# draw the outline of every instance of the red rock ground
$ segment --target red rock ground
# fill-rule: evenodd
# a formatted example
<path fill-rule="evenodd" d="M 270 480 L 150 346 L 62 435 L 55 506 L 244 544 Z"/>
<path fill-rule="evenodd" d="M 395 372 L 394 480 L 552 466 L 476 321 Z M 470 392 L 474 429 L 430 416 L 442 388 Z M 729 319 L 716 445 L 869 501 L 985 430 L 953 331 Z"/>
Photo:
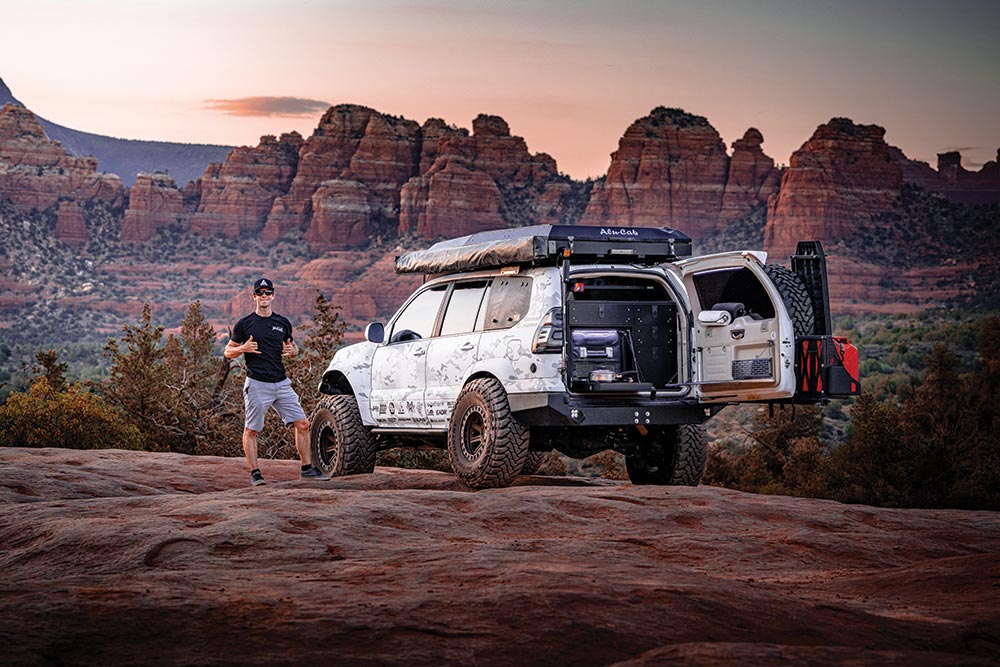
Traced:
<path fill-rule="evenodd" d="M 299 482 L 294 461 L 264 462 L 267 487 L 249 487 L 242 460 L 138 452 L 0 449 L 0 662 L 8 664 L 107 664 L 580 665 L 1000 665 L 1000 513 L 880 509 L 825 501 L 753 495 L 711 487 L 666 488 L 578 478 L 526 477 L 511 488 L 471 492 L 446 473 L 378 468 L 375 474 L 320 482 Z"/>

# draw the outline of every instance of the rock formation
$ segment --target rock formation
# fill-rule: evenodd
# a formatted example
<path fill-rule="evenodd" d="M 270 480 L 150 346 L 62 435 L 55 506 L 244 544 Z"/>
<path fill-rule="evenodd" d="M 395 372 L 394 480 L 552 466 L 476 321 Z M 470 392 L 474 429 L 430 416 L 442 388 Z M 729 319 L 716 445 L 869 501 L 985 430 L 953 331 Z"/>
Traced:
<path fill-rule="evenodd" d="M 767 203 L 770 196 L 777 193 L 781 175 L 775 167 L 774 160 L 762 152 L 763 135 L 755 128 L 749 128 L 742 138 L 733 142 L 728 174 L 719 217 L 723 223 L 739 220 L 755 209 Z"/>
<path fill-rule="evenodd" d="M 979 171 L 971 171 L 964 168 L 961 163 L 962 158 L 960 153 L 955 151 L 938 154 L 937 171 L 925 163 L 907 160 L 904 163 L 904 180 L 940 193 L 951 201 L 958 203 L 980 204 L 1000 202 L 1000 149 L 997 150 L 997 160 L 986 162 Z"/>
<path fill-rule="evenodd" d="M 559 175 L 555 160 L 543 153 L 530 154 L 523 138 L 511 135 L 508 124 L 500 117 L 480 114 L 473 122 L 473 136 L 456 133 L 444 136 L 440 141 L 436 159 L 427 171 L 409 181 L 402 189 L 399 232 L 428 239 L 466 234 L 507 226 L 559 222 L 563 211 L 559 196 L 569 188 L 567 180 Z"/>
<path fill-rule="evenodd" d="M 224 163 L 209 165 L 201 179 L 201 199 L 191 225 L 192 231 L 203 236 L 219 234 L 231 238 L 237 238 L 243 234 L 257 234 L 263 228 L 275 199 L 286 192 L 296 174 L 299 151 L 304 141 L 297 132 L 283 134 L 279 140 L 272 135 L 262 136 L 257 147 L 241 147 L 232 151 Z"/>
<path fill-rule="evenodd" d="M 773 256 L 781 258 L 793 253 L 798 239 L 818 239 L 832 243 L 848 235 L 859 225 L 870 224 L 872 215 L 889 211 L 903 184 L 903 166 L 892 149 L 884 140 L 885 129 L 874 125 L 858 125 L 846 118 L 834 118 L 826 124 L 819 126 L 810 139 L 791 156 L 790 165 L 782 177 L 779 194 L 770 200 L 765 233 L 765 249 Z"/>
<path fill-rule="evenodd" d="M 79 248 L 85 245 L 90 238 L 84 215 L 75 201 L 63 201 L 59 205 L 55 230 L 55 236 L 65 244 L 75 248 Z"/>
<path fill-rule="evenodd" d="M 243 456 L 217 457 L 110 450 L 0 449 L 0 564 L 3 568 L 0 626 L 4 628 L 5 664 L 274 664 L 555 666 L 750 665 L 985 667 L 1000 661 L 997 629 L 1000 625 L 1000 525 L 994 512 L 876 508 L 821 500 L 744 493 L 715 487 L 657 487 L 578 477 L 521 476 L 513 487 L 471 493 L 450 473 L 378 467 L 373 473 L 313 482 L 299 480 L 297 461 L 260 460 L 267 486 L 249 487 Z"/>
<path fill-rule="evenodd" d="M 138 175 L 135 183 L 129 190 L 128 208 L 125 213 L 121 235 L 122 240 L 126 242 L 144 242 L 152 238 L 159 229 L 177 225 L 184 227 L 189 223 L 190 213 L 185 208 L 183 195 L 169 175 L 158 173 L 152 174 L 143 172 Z"/>
<path fill-rule="evenodd" d="M 276 199 L 268 217 L 264 233 L 265 240 L 277 239 L 295 228 L 305 233 L 315 251 L 351 247 L 334 234 L 341 226 L 355 227 L 356 239 L 364 237 L 364 243 L 354 240 L 353 245 L 366 245 L 372 236 L 371 217 L 359 228 L 355 210 L 359 207 L 359 188 L 351 185 L 338 186 L 328 185 L 326 190 L 339 187 L 341 192 L 350 192 L 352 201 L 347 205 L 348 221 L 331 221 L 330 214 L 337 213 L 331 204 L 315 229 L 310 229 L 313 222 L 313 197 L 327 182 L 340 180 L 353 182 L 365 187 L 365 202 L 373 215 L 398 218 L 399 190 L 415 171 L 421 148 L 419 125 L 413 121 L 381 114 L 369 108 L 355 105 L 338 105 L 326 111 L 313 135 L 301 147 L 296 174 L 286 194 Z"/>
<path fill-rule="evenodd" d="M 734 156 L 731 160 L 718 133 L 705 118 L 674 109 L 658 107 L 647 116 L 636 121 L 628 128 L 614 153 L 604 182 L 596 185 L 581 223 L 592 225 L 663 226 L 677 228 L 696 238 L 719 230 L 729 221 L 740 218 L 754 208 L 762 205 L 774 190 L 777 177 L 772 160 L 761 152 L 762 135 L 755 129 L 748 130 L 743 139 L 734 142 Z"/>
<path fill-rule="evenodd" d="M 49 140 L 37 118 L 29 110 L 9 102 L 0 109 L 0 199 L 9 199 L 18 209 L 26 211 L 35 208 L 43 210 L 62 200 L 84 201 L 101 200 L 116 207 L 123 203 L 124 191 L 118 175 L 98 173 L 96 158 L 71 156 L 60 144 Z"/>

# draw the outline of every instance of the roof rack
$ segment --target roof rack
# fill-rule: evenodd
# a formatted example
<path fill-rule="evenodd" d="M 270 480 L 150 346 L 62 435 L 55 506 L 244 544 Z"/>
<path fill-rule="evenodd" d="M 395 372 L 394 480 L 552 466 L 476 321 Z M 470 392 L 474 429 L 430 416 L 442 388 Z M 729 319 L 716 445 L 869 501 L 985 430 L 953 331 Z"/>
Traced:
<path fill-rule="evenodd" d="M 536 265 L 554 264 L 566 258 L 575 263 L 633 263 L 652 264 L 672 261 L 691 255 L 691 238 L 677 230 L 662 228 L 553 225 L 538 225 L 482 232 L 437 243 L 425 250 L 411 252 L 396 259 L 395 266 L 396 273 L 413 273 L 436 274 L 522 264 Z"/>

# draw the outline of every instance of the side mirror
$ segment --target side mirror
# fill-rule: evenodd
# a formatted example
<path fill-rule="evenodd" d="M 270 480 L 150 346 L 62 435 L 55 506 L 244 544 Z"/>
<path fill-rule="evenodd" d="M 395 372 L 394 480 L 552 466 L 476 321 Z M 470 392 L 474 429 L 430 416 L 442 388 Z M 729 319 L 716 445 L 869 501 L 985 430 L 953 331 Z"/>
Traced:
<path fill-rule="evenodd" d="M 372 322 L 367 325 L 365 329 L 365 337 L 369 342 L 378 343 L 383 343 L 385 334 L 384 325 L 380 322 Z"/>
<path fill-rule="evenodd" d="M 697 319 L 699 323 L 708 326 L 727 326 L 732 320 L 732 316 L 728 311 L 722 310 L 706 310 L 698 313 Z"/>

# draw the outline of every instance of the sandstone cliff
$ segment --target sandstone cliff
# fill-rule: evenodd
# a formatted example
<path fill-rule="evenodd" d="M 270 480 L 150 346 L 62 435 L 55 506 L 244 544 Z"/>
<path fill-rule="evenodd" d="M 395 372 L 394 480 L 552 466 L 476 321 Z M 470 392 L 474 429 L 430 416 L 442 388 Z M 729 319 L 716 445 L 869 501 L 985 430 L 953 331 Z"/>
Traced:
<path fill-rule="evenodd" d="M 664 226 L 677 228 L 697 239 L 717 231 L 733 220 L 741 218 L 755 208 L 762 206 L 776 189 L 778 175 L 772 160 L 761 152 L 762 134 L 753 128 L 733 144 L 734 156 L 730 158 L 718 133 L 705 118 L 674 109 L 658 107 L 647 116 L 636 121 L 627 129 L 611 159 L 606 179 L 596 185 L 581 223 L 591 225 Z"/>
<path fill-rule="evenodd" d="M 789 497 L 759 496 L 711 487 L 646 487 L 579 477 L 522 477 L 510 488 L 471 492 L 448 473 L 377 468 L 375 473 L 319 482 L 299 481 L 296 461 L 261 461 L 267 486 L 249 487 L 243 459 L 135 452 L 3 449 L 0 453 L 0 565 L 3 569 L 0 621 L 5 633 L 4 662 L 12 664 L 189 664 L 512 665 L 787 665 L 986 666 L 1000 661 L 1000 530 L 994 513 L 884 509 Z"/>
<path fill-rule="evenodd" d="M 97 172 L 97 160 L 92 157 L 73 157 L 58 143 L 49 140 L 37 118 L 29 110 L 9 102 L 0 109 L 0 198 L 8 199 L 20 210 L 45 209 L 62 200 L 82 201 L 101 200 L 113 206 L 120 206 L 124 200 L 124 190 L 119 176 Z"/>
<path fill-rule="evenodd" d="M 794 252 L 796 242 L 801 239 L 821 239 L 834 242 L 847 236 L 859 225 L 870 224 L 872 215 L 889 211 L 903 184 L 903 167 L 884 140 L 885 129 L 874 125 L 858 125 L 845 118 L 834 118 L 826 124 L 819 126 L 813 135 L 791 158 L 790 165 L 782 177 L 779 194 L 769 202 L 767 225 L 765 232 L 765 249 L 774 256 L 783 257 Z"/>
<path fill-rule="evenodd" d="M 986 162 L 978 171 L 971 171 L 964 168 L 961 163 L 961 153 L 954 151 L 938 154 L 937 171 L 925 163 L 906 160 L 904 164 L 904 179 L 927 189 L 941 193 L 951 201 L 961 203 L 980 204 L 1000 201 L 1000 148 L 996 160 Z"/>
<path fill-rule="evenodd" d="M 296 173 L 298 154 L 303 142 L 299 133 L 284 133 L 279 140 L 272 135 L 262 136 L 257 147 L 240 147 L 231 152 L 224 163 L 208 165 L 200 181 L 200 200 L 191 225 L 192 232 L 202 235 L 220 234 L 230 238 L 238 238 L 245 234 L 259 234 L 276 197 L 286 193 Z"/>
<path fill-rule="evenodd" d="M 135 183 L 129 190 L 129 199 L 122 226 L 121 239 L 125 242 L 144 242 L 152 238 L 159 229 L 173 226 L 186 227 L 190 219 L 190 212 L 185 209 L 183 195 L 169 175 L 158 173 L 139 173 Z"/>

